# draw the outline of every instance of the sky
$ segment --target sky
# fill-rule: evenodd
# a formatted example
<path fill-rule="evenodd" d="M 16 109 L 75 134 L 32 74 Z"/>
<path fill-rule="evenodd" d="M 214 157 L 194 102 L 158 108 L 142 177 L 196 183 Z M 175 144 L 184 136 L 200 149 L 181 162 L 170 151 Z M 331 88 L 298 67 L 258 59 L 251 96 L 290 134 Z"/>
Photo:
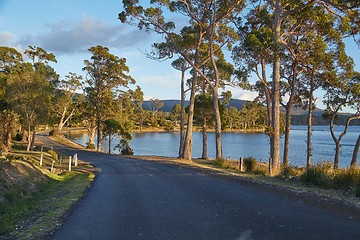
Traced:
<path fill-rule="evenodd" d="M 144 52 L 150 52 L 152 43 L 161 41 L 161 37 L 155 34 L 151 34 L 139 30 L 135 27 L 122 23 L 117 19 L 118 13 L 122 11 L 122 0 L 0 0 L 0 46 L 11 46 L 22 52 L 30 45 L 38 46 L 56 55 L 57 63 L 52 65 L 62 79 L 69 72 L 86 75 L 81 69 L 84 67 L 84 60 L 91 57 L 88 50 L 91 46 L 100 45 L 108 47 L 111 53 L 127 60 L 127 64 L 130 69 L 130 74 L 136 81 L 136 85 L 140 86 L 144 93 L 145 99 L 155 98 L 162 99 L 180 99 L 180 72 L 171 67 L 171 60 L 160 62 L 147 58 Z M 252 100 L 257 94 L 236 88 L 230 88 L 234 99 Z M 354 57 L 357 70 L 360 71 L 360 51 L 352 42 L 348 40 L 347 49 L 348 53 Z M 320 102 L 322 93 L 318 93 L 318 106 L 324 108 Z"/>

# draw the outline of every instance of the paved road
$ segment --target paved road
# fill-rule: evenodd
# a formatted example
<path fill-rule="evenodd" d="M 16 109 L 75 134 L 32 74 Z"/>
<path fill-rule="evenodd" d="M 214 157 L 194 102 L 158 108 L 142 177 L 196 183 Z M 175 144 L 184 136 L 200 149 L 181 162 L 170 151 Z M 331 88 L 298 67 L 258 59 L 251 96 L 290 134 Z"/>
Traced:
<path fill-rule="evenodd" d="M 86 196 L 75 208 L 61 228 L 53 235 L 53 239 L 197 239 L 343 239 L 360 239 L 360 215 L 359 211 L 330 201 L 283 190 L 270 186 L 253 183 L 236 178 L 181 166 L 144 161 L 90 152 L 75 150 L 79 153 L 79 158 L 90 162 L 101 170 Z M 60 147 L 60 150 L 73 154 L 73 150 Z"/>

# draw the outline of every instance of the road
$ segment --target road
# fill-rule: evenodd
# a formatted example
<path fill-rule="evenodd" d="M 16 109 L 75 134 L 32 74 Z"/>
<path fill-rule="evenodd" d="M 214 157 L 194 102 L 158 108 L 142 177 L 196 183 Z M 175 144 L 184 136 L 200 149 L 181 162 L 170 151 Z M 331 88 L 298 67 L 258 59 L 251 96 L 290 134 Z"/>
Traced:
<path fill-rule="evenodd" d="M 285 190 L 273 186 L 256 183 L 239 178 L 179 165 L 132 159 L 118 156 L 71 149 L 57 146 L 58 150 L 73 154 L 77 152 L 80 159 L 88 161 L 101 170 L 87 194 L 73 210 L 61 228 L 53 235 L 52 239 L 194 239 L 227 239 L 231 240 L 244 239 L 360 239 L 360 214 L 359 210 L 325 199 L 308 194 Z"/>

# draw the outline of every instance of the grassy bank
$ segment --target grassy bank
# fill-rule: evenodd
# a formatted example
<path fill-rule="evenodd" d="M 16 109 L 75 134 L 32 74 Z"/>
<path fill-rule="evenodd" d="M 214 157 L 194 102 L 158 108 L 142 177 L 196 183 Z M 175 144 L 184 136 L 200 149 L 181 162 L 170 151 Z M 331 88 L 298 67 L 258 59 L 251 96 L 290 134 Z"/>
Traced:
<path fill-rule="evenodd" d="M 93 168 L 86 163 L 80 161 L 78 167 L 74 167 L 72 172 L 67 171 L 68 162 L 65 161 L 61 163 L 53 158 L 54 152 L 44 153 L 43 158 L 43 166 L 40 166 L 40 152 L 26 152 L 18 150 L 0 159 L 0 239 L 39 239 L 49 234 L 61 223 L 62 219 L 75 203 L 82 197 L 94 178 Z M 51 173 L 51 167 L 55 160 L 53 170 Z M 67 159 L 65 155 L 59 157 Z"/>

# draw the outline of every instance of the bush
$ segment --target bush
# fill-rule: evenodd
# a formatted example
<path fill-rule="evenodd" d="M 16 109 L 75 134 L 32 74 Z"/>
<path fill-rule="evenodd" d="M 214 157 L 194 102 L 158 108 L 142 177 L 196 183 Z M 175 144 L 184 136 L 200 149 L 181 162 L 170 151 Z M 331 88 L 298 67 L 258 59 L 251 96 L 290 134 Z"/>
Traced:
<path fill-rule="evenodd" d="M 333 187 L 336 189 L 346 190 L 350 190 L 355 188 L 360 185 L 360 169 L 339 169 L 334 172 L 333 181 Z"/>
<path fill-rule="evenodd" d="M 18 131 L 14 137 L 14 140 L 17 141 L 22 141 L 23 137 L 22 133 L 19 132 Z"/>
<path fill-rule="evenodd" d="M 86 149 L 89 149 L 94 150 L 95 149 L 95 145 L 91 143 L 87 142 L 86 145 Z"/>
<path fill-rule="evenodd" d="M 301 176 L 301 181 L 307 184 L 310 184 L 326 188 L 331 188 L 332 186 L 332 166 L 330 162 L 321 162 L 311 167 L 302 175 Z"/>
<path fill-rule="evenodd" d="M 279 176 L 277 176 L 283 179 L 289 179 L 300 176 L 303 171 L 302 169 L 296 168 L 298 167 L 288 165 L 286 166 L 283 165 L 281 168 L 281 172 Z"/>
<path fill-rule="evenodd" d="M 56 159 L 57 153 L 53 150 L 48 150 L 48 152 L 52 157 Z"/>
<path fill-rule="evenodd" d="M 49 132 L 49 136 L 55 136 L 59 135 L 59 131 L 57 129 L 53 129 Z"/>
<path fill-rule="evenodd" d="M 256 159 L 253 157 L 248 157 L 244 159 L 244 164 L 246 173 L 247 172 L 254 172 L 256 169 L 256 164 L 257 166 Z"/>

